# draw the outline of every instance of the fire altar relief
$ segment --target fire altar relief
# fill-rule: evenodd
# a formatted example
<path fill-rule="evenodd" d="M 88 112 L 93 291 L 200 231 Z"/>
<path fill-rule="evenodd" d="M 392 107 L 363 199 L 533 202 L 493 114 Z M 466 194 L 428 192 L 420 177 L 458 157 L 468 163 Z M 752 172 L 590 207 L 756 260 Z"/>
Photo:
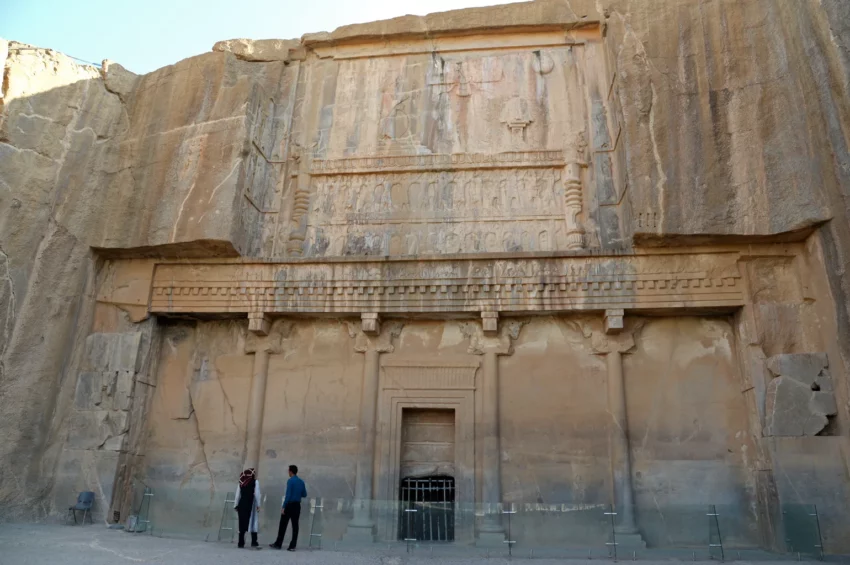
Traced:
<path fill-rule="evenodd" d="M 365 312 L 381 313 L 546 312 L 611 309 L 735 308 L 745 303 L 738 263 L 738 251 L 696 254 L 670 253 L 586 257 L 369 261 L 344 261 L 252 262 L 244 260 L 204 263 L 158 263 L 153 278 L 150 309 L 151 313 L 323 313 L 358 314 Z"/>
<path fill-rule="evenodd" d="M 516 151 L 494 154 L 468 154 L 367 157 L 314 161 L 311 170 L 312 202 L 307 224 L 305 256 L 408 255 L 469 252 L 549 251 L 584 247 L 580 219 L 582 207 L 581 162 L 566 163 L 562 151 Z"/>

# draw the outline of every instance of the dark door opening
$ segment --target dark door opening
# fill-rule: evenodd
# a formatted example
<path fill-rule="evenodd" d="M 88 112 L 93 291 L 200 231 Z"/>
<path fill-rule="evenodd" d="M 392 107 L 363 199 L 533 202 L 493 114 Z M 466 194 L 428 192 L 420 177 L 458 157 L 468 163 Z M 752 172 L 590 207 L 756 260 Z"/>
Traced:
<path fill-rule="evenodd" d="M 413 478 L 406 478 L 401 481 L 399 499 L 400 503 L 399 522 L 399 540 L 433 541 L 450 542 L 454 540 L 455 478 L 444 475 L 436 475 L 431 477 Z"/>

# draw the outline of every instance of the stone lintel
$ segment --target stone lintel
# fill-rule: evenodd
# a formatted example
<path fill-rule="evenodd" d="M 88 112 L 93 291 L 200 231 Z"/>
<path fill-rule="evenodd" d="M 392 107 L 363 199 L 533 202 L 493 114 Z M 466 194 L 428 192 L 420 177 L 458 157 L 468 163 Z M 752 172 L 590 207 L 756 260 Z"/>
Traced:
<path fill-rule="evenodd" d="M 396 315 L 449 313 L 480 316 L 482 312 L 541 313 L 618 310 L 633 312 L 709 308 L 733 309 L 746 304 L 735 252 L 707 254 L 681 253 L 579 257 L 445 258 L 424 261 L 320 260 L 286 262 L 214 261 L 200 263 L 157 263 L 150 296 L 150 313 L 185 314 L 244 313 L 263 312 L 273 316 L 293 314 Z"/>
<path fill-rule="evenodd" d="M 497 312 L 481 312 L 482 322 L 482 327 L 484 335 L 493 336 L 497 335 L 498 331 L 498 320 L 499 316 Z"/>
<path fill-rule="evenodd" d="M 269 316 L 262 312 L 251 312 L 248 314 L 249 326 L 249 331 L 259 336 L 267 336 L 271 329 L 271 320 Z"/>
<path fill-rule="evenodd" d="M 604 330 L 606 334 L 618 334 L 624 330 L 624 309 L 610 309 L 605 311 L 604 316 Z"/>
<path fill-rule="evenodd" d="M 364 334 L 371 336 L 376 336 L 380 335 L 381 327 L 380 318 L 377 313 L 361 313 L 361 327 Z"/>

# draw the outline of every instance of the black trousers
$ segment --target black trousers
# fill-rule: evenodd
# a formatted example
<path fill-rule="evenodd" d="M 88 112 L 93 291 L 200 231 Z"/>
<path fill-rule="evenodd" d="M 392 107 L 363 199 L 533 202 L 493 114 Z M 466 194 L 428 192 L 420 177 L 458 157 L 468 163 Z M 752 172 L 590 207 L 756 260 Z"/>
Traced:
<path fill-rule="evenodd" d="M 251 532 L 251 547 L 259 547 L 258 538 L 258 534 L 255 532 Z M 245 535 L 245 531 L 240 531 L 238 541 L 238 547 L 244 547 L 245 541 L 244 537 Z"/>
<path fill-rule="evenodd" d="M 240 547 L 244 547 L 244 536 L 249 527 L 252 510 L 251 506 L 246 507 L 242 506 L 237 508 L 238 518 L 238 528 L 239 532 L 238 545 Z M 257 532 L 251 532 L 252 546 L 254 547 L 258 546 Z"/>
<path fill-rule="evenodd" d="M 281 517 L 279 527 L 277 538 L 274 544 L 278 546 L 282 546 L 287 527 L 290 521 L 292 522 L 292 537 L 289 545 L 289 549 L 295 549 L 299 532 L 299 522 L 301 510 L 301 502 L 289 502 L 284 509 L 284 513 Z"/>

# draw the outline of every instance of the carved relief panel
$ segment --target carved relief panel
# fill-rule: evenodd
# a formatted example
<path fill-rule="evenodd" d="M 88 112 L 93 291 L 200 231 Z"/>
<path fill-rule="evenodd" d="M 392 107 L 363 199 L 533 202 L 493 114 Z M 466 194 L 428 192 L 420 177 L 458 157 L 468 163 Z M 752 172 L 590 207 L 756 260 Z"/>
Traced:
<path fill-rule="evenodd" d="M 572 250 L 585 248 L 587 161 L 584 133 L 587 129 L 586 94 L 582 85 L 583 66 L 574 51 L 583 48 L 566 44 L 535 46 L 538 37 L 529 33 L 527 46 L 503 50 L 474 50 L 340 59 L 335 76 L 323 78 L 322 99 L 312 119 L 316 128 L 298 180 L 297 196 L 285 249 L 295 256 L 404 255 Z"/>
<path fill-rule="evenodd" d="M 350 174 L 313 175 L 311 208 L 307 228 L 306 254 L 313 256 L 365 255 L 406 255 L 471 252 L 550 251 L 568 245 L 562 208 L 565 197 L 562 160 L 558 152 L 539 152 L 532 155 L 518 153 L 508 154 L 515 159 L 514 168 L 504 163 L 495 163 L 496 167 L 489 168 L 479 163 L 466 168 L 461 163 L 442 171 L 385 171 Z"/>

